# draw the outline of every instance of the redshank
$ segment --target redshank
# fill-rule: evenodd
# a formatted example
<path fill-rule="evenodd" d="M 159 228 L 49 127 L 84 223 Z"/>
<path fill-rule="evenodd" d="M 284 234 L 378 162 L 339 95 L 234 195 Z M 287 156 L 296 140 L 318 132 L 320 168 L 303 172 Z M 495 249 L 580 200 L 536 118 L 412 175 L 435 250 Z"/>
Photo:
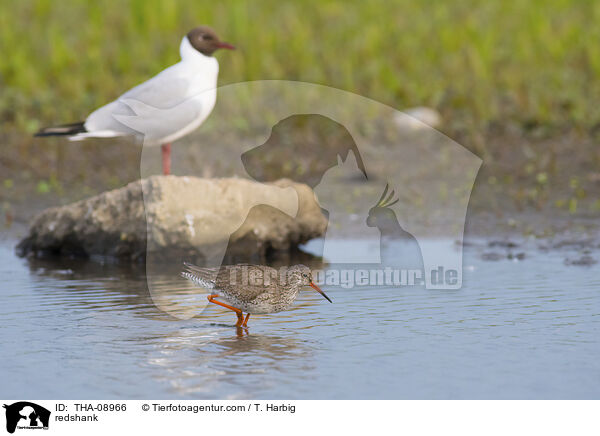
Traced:
<path fill-rule="evenodd" d="M 170 157 L 171 143 L 197 128 L 211 113 L 216 101 L 216 89 L 219 64 L 212 54 L 219 49 L 235 49 L 229 44 L 221 41 L 210 27 L 200 26 L 191 30 L 183 39 L 180 45 L 181 61 L 166 69 L 147 81 L 131 89 L 112 102 L 94 111 L 82 122 L 43 128 L 34 136 L 70 136 L 70 140 L 81 140 L 87 138 L 133 136 L 144 141 L 145 145 L 162 145 L 162 174 L 170 174 Z"/>
<path fill-rule="evenodd" d="M 207 298 L 212 303 L 219 305 L 235 312 L 237 316 L 236 327 L 246 327 L 250 314 L 263 314 L 280 312 L 289 308 L 295 300 L 301 288 L 309 286 L 318 292 L 331 303 L 330 299 L 313 281 L 310 269 L 303 265 L 294 265 L 282 271 L 263 265 L 230 265 L 213 268 L 199 267 L 188 263 L 184 263 L 183 277 L 208 290 L 210 294 Z M 244 318 L 243 312 L 247 313 Z"/>

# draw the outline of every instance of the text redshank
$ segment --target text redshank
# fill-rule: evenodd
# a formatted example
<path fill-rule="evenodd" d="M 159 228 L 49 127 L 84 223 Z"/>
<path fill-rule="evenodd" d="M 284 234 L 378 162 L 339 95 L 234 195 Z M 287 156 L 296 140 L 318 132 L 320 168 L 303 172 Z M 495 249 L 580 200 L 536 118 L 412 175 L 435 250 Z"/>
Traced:
<path fill-rule="evenodd" d="M 184 270 L 181 275 L 210 292 L 209 301 L 233 311 L 237 314 L 237 327 L 246 327 L 250 314 L 263 314 L 280 312 L 289 308 L 295 300 L 301 288 L 309 286 L 314 289 L 330 302 L 329 297 L 313 282 L 310 269 L 303 265 L 295 265 L 284 270 L 277 270 L 271 267 L 262 265 L 230 265 L 213 268 L 198 267 L 188 263 L 184 263 Z M 247 313 L 244 319 L 243 312 Z"/>

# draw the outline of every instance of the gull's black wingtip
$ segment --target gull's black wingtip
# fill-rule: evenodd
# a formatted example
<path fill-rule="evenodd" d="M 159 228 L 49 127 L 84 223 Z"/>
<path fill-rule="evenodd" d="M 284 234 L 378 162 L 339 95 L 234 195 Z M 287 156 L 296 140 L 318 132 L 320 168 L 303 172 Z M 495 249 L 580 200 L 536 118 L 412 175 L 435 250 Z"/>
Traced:
<path fill-rule="evenodd" d="M 32 136 L 36 137 L 61 136 L 68 136 L 87 132 L 83 122 L 74 123 L 56 126 L 47 127 L 41 129 Z"/>

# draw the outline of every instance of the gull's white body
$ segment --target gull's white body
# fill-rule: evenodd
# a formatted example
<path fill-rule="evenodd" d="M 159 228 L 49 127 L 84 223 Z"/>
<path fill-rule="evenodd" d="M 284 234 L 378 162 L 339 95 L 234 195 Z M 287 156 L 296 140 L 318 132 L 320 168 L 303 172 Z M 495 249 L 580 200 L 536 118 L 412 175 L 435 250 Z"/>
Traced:
<path fill-rule="evenodd" d="M 94 137 L 134 136 L 143 141 L 145 145 L 159 145 L 169 143 L 189 133 L 201 125 L 213 110 L 216 100 L 216 89 L 219 66 L 217 60 L 211 56 L 206 56 L 193 48 L 186 35 L 182 41 L 180 47 L 181 61 L 166 69 L 147 81 L 131 89 L 114 101 L 96 110 L 87 117 L 84 125 L 87 132 L 74 135 L 69 139 L 78 140 Z"/>

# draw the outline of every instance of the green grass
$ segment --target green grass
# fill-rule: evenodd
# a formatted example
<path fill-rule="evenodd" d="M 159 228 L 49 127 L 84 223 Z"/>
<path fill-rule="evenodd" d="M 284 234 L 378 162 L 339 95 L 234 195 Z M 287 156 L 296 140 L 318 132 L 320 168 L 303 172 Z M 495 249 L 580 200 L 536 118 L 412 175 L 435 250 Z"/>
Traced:
<path fill-rule="evenodd" d="M 328 1 L 316 3 L 269 0 L 260 2 L 230 1 L 107 0 L 91 2 L 76 0 L 6 0 L 0 3 L 0 121 L 2 130 L 16 130 L 28 133 L 42 125 L 79 120 L 91 111 L 178 60 L 179 39 L 196 24 L 210 24 L 224 39 L 238 46 L 238 51 L 217 54 L 221 65 L 220 84 L 263 79 L 290 79 L 324 84 L 355 92 L 399 108 L 425 104 L 439 109 L 447 119 L 469 131 L 481 131 L 491 122 L 516 123 L 521 126 L 570 126 L 588 128 L 600 122 L 600 25 L 600 2 L 568 0 L 417 2 L 413 0 L 356 2 Z"/>

